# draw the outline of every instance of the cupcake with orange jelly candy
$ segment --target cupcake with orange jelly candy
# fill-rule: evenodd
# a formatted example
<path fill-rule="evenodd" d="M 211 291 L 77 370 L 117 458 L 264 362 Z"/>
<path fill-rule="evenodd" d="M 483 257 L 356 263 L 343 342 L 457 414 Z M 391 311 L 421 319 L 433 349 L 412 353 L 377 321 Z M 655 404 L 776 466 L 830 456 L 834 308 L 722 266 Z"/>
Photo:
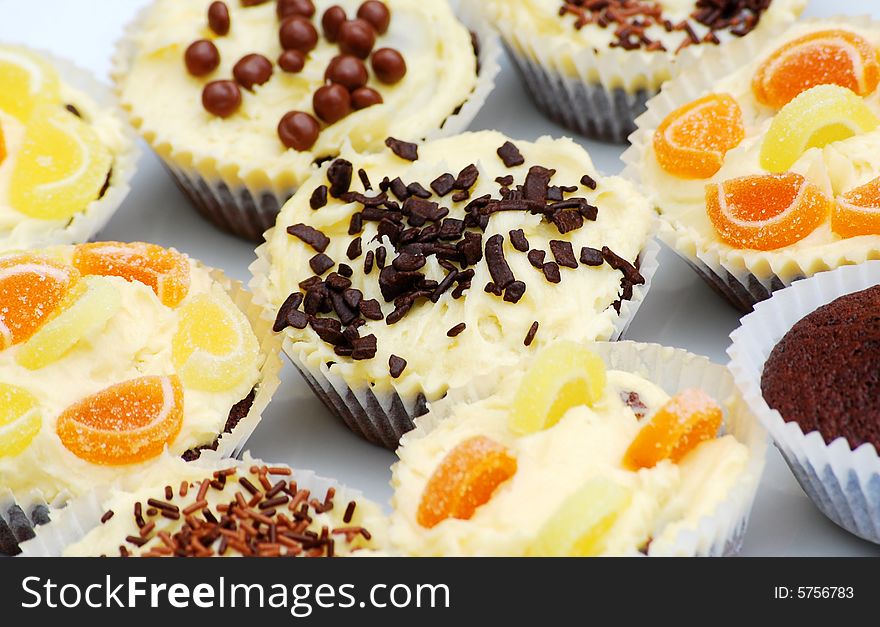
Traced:
<path fill-rule="evenodd" d="M 134 173 L 137 153 L 132 136 L 116 110 L 111 93 L 89 74 L 60 59 L 15 46 L 0 46 L 0 252 L 86 241 L 105 225 L 129 191 L 129 182 Z"/>
<path fill-rule="evenodd" d="M 150 244 L 105 242 L 0 256 L 0 455 L 0 552 L 14 552 L 17 542 L 32 536 L 31 525 L 44 521 L 47 504 L 59 505 L 68 499 L 125 476 L 138 475 L 165 452 L 186 460 L 234 454 L 253 429 L 278 382 L 278 344 L 240 286 L 180 253 Z"/>
<path fill-rule="evenodd" d="M 625 157 L 628 176 L 643 183 L 663 221 L 662 235 L 708 282 L 744 311 L 796 280 L 843 265 L 880 257 L 880 163 L 875 159 L 880 138 L 880 23 L 866 19 L 835 18 L 802 22 L 775 34 L 762 45 L 749 39 L 730 45 L 729 54 L 706 57 L 705 63 L 682 74 L 651 102 Z"/>
<path fill-rule="evenodd" d="M 516 368 L 452 392 L 419 421 L 416 430 L 404 436 L 393 473 L 394 496 L 390 540 L 394 549 L 408 555 L 459 556 L 727 555 L 738 550 L 764 463 L 766 433 L 747 410 L 725 369 L 684 351 L 628 342 L 584 345 L 562 342 L 550 345 Z"/>

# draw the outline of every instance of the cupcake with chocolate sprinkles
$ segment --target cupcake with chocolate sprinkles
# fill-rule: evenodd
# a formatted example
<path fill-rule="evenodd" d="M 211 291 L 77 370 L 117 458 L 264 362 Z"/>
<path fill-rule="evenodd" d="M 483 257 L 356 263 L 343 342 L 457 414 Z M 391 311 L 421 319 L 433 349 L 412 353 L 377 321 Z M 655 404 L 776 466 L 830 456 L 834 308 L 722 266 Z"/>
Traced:
<path fill-rule="evenodd" d="M 618 338 L 642 301 L 656 266 L 656 247 L 651 238 L 653 218 L 647 201 L 623 178 L 598 176 L 587 153 L 572 141 L 543 138 L 534 143 L 513 141 L 498 133 L 485 130 L 417 145 L 391 137 L 383 154 L 360 155 L 350 150 L 323 166 L 284 207 L 253 268 L 255 293 L 270 311 L 287 352 L 316 393 L 352 429 L 373 442 L 393 449 L 412 421 L 448 390 L 500 365 L 508 366 L 557 338 L 579 341 Z"/>
<path fill-rule="evenodd" d="M 734 554 L 739 548 L 762 471 L 767 447 L 766 433 L 742 402 L 726 369 L 685 351 L 631 342 L 579 344 L 565 341 L 550 344 L 513 367 L 476 379 L 434 404 L 430 413 L 416 420 L 417 428 L 403 437 L 392 479 L 393 493 L 390 538 L 393 549 L 413 556 L 501 556 L 570 557 L 647 555 L 652 556 L 716 556 Z"/>
<path fill-rule="evenodd" d="M 280 344 L 249 295 L 238 283 L 174 250 L 144 243 L 101 242 L 0 256 L 0 452 L 0 481 L 5 493 L 0 499 L 0 554 L 16 552 L 17 543 L 33 535 L 32 526 L 44 522 L 47 506 L 59 504 L 123 477 L 138 477 L 166 453 L 188 462 L 204 457 L 214 459 L 238 454 L 258 422 L 278 382 Z"/>
<path fill-rule="evenodd" d="M 244 460 L 186 464 L 171 457 L 147 471 L 135 481 L 127 480 L 71 503 L 64 509 L 50 511 L 51 522 L 37 530 L 36 538 L 22 545 L 23 556 L 104 557 L 331 557 L 367 556 L 384 547 L 387 523 L 379 507 L 352 490 L 307 471 L 294 470 L 287 466 L 266 464 L 247 455 Z"/>
<path fill-rule="evenodd" d="M 315 166 L 336 157 L 346 140 L 361 152 L 379 151 L 388 135 L 416 138 L 461 132 L 474 117 L 494 84 L 500 47 L 490 27 L 465 6 L 455 14 L 446 0 L 252 0 L 154 0 L 130 26 L 118 49 L 113 74 L 122 103 L 134 125 L 162 159 L 179 186 L 203 215 L 225 230 L 256 242 L 274 222 L 279 209 L 310 175 Z"/>
<path fill-rule="evenodd" d="M 481 6 L 497 28 L 535 104 L 553 120 L 589 137 L 621 143 L 635 130 L 635 119 L 645 111 L 646 102 L 658 92 L 662 84 L 701 56 L 703 51 L 797 19 L 806 4 L 806 0 L 570 0 L 487 0 L 473 3 Z"/>
<path fill-rule="evenodd" d="M 111 91 L 89 73 L 47 53 L 18 46 L 0 45 L 0 252 L 88 241 L 103 228 L 128 194 L 138 155 L 133 134 L 127 127 Z"/>
<path fill-rule="evenodd" d="M 880 330 L 880 261 L 870 261 L 840 268 L 797 282 L 756 306 L 732 336 L 730 367 L 747 402 L 768 430 L 799 483 L 816 506 L 835 523 L 859 537 L 880 544 L 880 506 L 876 487 L 880 481 L 880 399 L 878 378 L 880 354 L 876 347 Z"/>

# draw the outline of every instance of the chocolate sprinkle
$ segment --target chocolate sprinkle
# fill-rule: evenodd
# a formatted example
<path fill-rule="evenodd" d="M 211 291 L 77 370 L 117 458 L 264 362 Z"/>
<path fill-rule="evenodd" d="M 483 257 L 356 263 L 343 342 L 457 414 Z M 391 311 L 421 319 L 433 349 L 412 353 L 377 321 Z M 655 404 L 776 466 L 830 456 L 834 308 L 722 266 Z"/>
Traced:
<path fill-rule="evenodd" d="M 330 183 L 330 194 L 334 197 L 338 198 L 349 191 L 352 182 L 353 166 L 349 161 L 340 158 L 333 161 L 327 172 L 327 178 Z"/>
<path fill-rule="evenodd" d="M 545 262 L 546 252 L 542 250 L 535 249 L 528 252 L 527 257 L 532 266 L 542 271 Z"/>
<path fill-rule="evenodd" d="M 522 229 L 517 229 L 509 231 L 509 235 L 511 243 L 516 250 L 520 252 L 529 252 L 529 243 Z"/>
<path fill-rule="evenodd" d="M 580 183 L 584 186 L 592 190 L 597 190 L 597 182 L 590 175 L 584 174 L 580 180 Z"/>
<path fill-rule="evenodd" d="M 531 345 L 536 335 L 539 328 L 539 321 L 534 321 L 529 330 L 524 340 L 524 345 L 528 347 Z"/>
<path fill-rule="evenodd" d="M 396 379 L 400 377 L 407 365 L 407 361 L 395 355 L 391 355 L 389 361 L 389 371 L 392 378 Z"/>
<path fill-rule="evenodd" d="M 301 292 L 294 292 L 287 298 L 280 308 L 273 327 L 273 331 L 278 332 L 282 331 L 289 326 L 292 326 L 290 322 L 291 314 L 299 308 L 305 298 Z"/>
<path fill-rule="evenodd" d="M 519 166 L 524 164 L 525 160 L 518 148 L 512 143 L 512 142 L 508 141 L 498 149 L 497 153 L 503 162 L 507 168 Z"/>
<path fill-rule="evenodd" d="M 296 237 L 310 246 L 319 253 L 323 253 L 327 248 L 331 240 L 320 231 L 310 226 L 300 223 L 287 228 L 287 232 L 291 235 Z"/>
<path fill-rule="evenodd" d="M 315 189 L 310 198 L 310 206 L 312 210 L 317 210 L 327 205 L 328 199 L 328 188 L 324 184 Z"/>
<path fill-rule="evenodd" d="M 370 191 L 373 189 L 367 173 L 362 167 L 358 171 L 358 175 L 363 187 L 365 191 Z"/>
<path fill-rule="evenodd" d="M 418 159 L 418 144 L 401 141 L 392 137 L 388 137 L 385 143 L 392 151 L 396 155 L 404 160 L 415 161 Z"/>
<path fill-rule="evenodd" d="M 613 268 L 622 272 L 626 281 L 633 285 L 641 285 L 645 283 L 645 279 L 640 273 L 634 265 L 618 255 L 605 246 L 601 252 L 606 262 Z"/>
<path fill-rule="evenodd" d="M 496 234 L 487 241 L 485 248 L 485 255 L 490 274 L 494 284 L 502 290 L 516 280 L 504 256 L 503 249 L 504 238 L 500 235 Z"/>
<path fill-rule="evenodd" d="M 544 273 L 546 280 L 551 283 L 557 284 L 561 282 L 561 277 L 559 267 L 556 263 L 548 262 L 543 265 L 542 269 Z"/>
<path fill-rule="evenodd" d="M 460 334 L 466 329 L 466 323 L 459 323 L 447 331 L 447 336 L 451 338 L 457 337 Z"/>
<path fill-rule="evenodd" d="M 351 241 L 346 253 L 348 260 L 354 260 L 360 257 L 362 253 L 362 239 L 359 237 Z"/>

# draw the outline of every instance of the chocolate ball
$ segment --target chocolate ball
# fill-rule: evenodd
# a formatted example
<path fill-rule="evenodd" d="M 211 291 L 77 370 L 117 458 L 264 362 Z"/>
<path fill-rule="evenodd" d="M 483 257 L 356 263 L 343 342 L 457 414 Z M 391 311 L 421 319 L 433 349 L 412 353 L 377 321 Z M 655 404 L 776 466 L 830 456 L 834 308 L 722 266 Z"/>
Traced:
<path fill-rule="evenodd" d="M 246 89 L 251 90 L 254 85 L 261 85 L 269 81 L 273 73 L 273 67 L 271 62 L 265 57 L 259 54 L 248 54 L 238 61 L 233 68 L 233 75 L 240 85 Z"/>
<path fill-rule="evenodd" d="M 207 16 L 209 26 L 213 32 L 220 36 L 224 36 L 229 33 L 231 21 L 227 5 L 223 2 L 219 1 L 215 1 L 209 7 Z"/>
<path fill-rule="evenodd" d="M 366 0 L 359 8 L 356 16 L 370 23 L 378 34 L 383 34 L 387 32 L 390 23 L 391 17 L 390 11 L 384 3 L 378 0 Z"/>
<path fill-rule="evenodd" d="M 304 17 L 311 18 L 315 13 L 315 7 L 312 0 L 278 0 L 276 8 L 277 16 L 281 20 L 294 15 L 300 15 Z"/>
<path fill-rule="evenodd" d="M 203 89 L 202 98 L 202 103 L 205 109 L 210 113 L 217 116 L 225 118 L 230 116 L 240 107 L 242 99 L 240 90 L 238 86 L 234 81 L 228 80 L 220 80 L 208 83 Z"/>
<path fill-rule="evenodd" d="M 199 40 L 192 43 L 185 51 L 185 64 L 190 74 L 199 77 L 207 75 L 214 71 L 220 65 L 220 54 L 217 48 L 211 41 L 205 40 Z"/>
<path fill-rule="evenodd" d="M 306 62 L 306 58 L 304 54 L 298 50 L 285 50 L 280 56 L 278 60 L 278 65 L 284 71 L 290 73 L 298 73 L 302 71 Z"/>
<path fill-rule="evenodd" d="M 322 26 L 326 40 L 332 43 L 337 41 L 339 28 L 348 20 L 344 9 L 337 4 L 328 8 L 324 13 L 322 17 Z"/>
<path fill-rule="evenodd" d="M 281 45 L 285 50 L 294 49 L 307 53 L 314 49 L 318 41 L 318 35 L 317 31 L 308 18 L 297 15 L 284 19 L 281 25 L 279 33 L 279 37 Z"/>
<path fill-rule="evenodd" d="M 365 63 L 356 57 L 349 55 L 339 55 L 330 62 L 325 73 L 325 79 L 341 85 L 345 87 L 350 91 L 366 85 L 369 76 Z"/>
<path fill-rule="evenodd" d="M 351 111 L 351 98 L 348 90 L 343 86 L 336 84 L 324 85 L 316 91 L 313 97 L 313 107 L 318 117 L 328 124 L 332 124 L 346 117 Z"/>
<path fill-rule="evenodd" d="M 388 84 L 394 84 L 398 82 L 406 75 L 407 69 L 405 61 L 403 57 L 397 50 L 390 48 L 381 48 L 372 55 L 371 63 L 373 71 L 378 79 L 382 82 Z"/>
<path fill-rule="evenodd" d="M 343 53 L 353 55 L 363 59 L 367 59 L 375 44 L 376 34 L 370 23 L 362 19 L 356 19 L 344 22 L 339 28 L 338 35 L 338 41 L 340 49 Z"/>
<path fill-rule="evenodd" d="M 383 99 L 380 93 L 369 87 L 361 87 L 351 92 L 351 98 L 353 109 L 360 110 L 375 105 L 383 103 Z"/>
<path fill-rule="evenodd" d="M 301 151 L 309 150 L 317 140 L 320 132 L 320 126 L 317 120 L 310 114 L 299 111 L 292 111 L 283 116 L 278 126 L 278 134 L 285 147 Z"/>

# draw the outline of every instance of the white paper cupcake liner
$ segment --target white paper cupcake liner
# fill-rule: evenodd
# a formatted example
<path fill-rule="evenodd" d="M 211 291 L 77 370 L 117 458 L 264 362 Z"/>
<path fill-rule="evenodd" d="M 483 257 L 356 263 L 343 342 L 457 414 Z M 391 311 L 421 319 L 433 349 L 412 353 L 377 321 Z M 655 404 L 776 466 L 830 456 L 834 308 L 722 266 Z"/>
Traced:
<path fill-rule="evenodd" d="M 248 412 L 235 426 L 231 432 L 219 434 L 216 451 L 209 448 L 200 451 L 198 461 L 205 463 L 216 463 L 221 460 L 240 456 L 252 434 L 262 419 L 262 415 L 280 384 L 281 358 L 281 338 L 272 331 L 272 322 L 263 317 L 263 308 L 256 303 L 251 295 L 240 282 L 232 280 L 219 270 L 210 268 L 211 277 L 226 289 L 235 305 L 246 315 L 259 342 L 261 358 L 260 375 L 254 389 L 254 399 Z M 0 489 L 0 556 L 14 554 L 18 552 L 18 543 L 33 536 L 35 527 L 45 523 L 47 512 L 52 508 L 61 506 L 68 500 L 70 495 L 62 494 L 49 503 L 40 491 L 16 494 L 9 490 Z"/>
<path fill-rule="evenodd" d="M 842 265 L 857 264 L 867 260 L 880 258 L 880 245 L 864 243 L 843 254 L 803 251 L 791 252 L 785 249 L 766 252 L 733 249 L 714 238 L 709 239 L 690 226 L 663 212 L 663 206 L 657 206 L 660 213 L 660 238 L 681 256 L 709 284 L 744 313 L 750 312 L 755 304 L 770 297 L 774 291 L 790 286 L 793 282 Z M 772 28 L 759 37 L 749 36 L 729 43 L 720 49 L 707 51 L 700 63 L 692 64 L 673 80 L 666 83 L 660 94 L 648 102 L 647 112 L 637 119 L 638 130 L 630 136 L 631 146 L 621 157 L 626 165 L 622 175 L 645 188 L 642 172 L 644 156 L 652 142 L 654 131 L 671 112 L 711 91 L 719 78 L 734 72 L 766 52 L 765 43 L 785 32 L 789 26 Z M 873 18 L 866 17 L 839 17 L 801 21 L 805 25 L 820 24 L 827 21 L 862 26 Z M 653 190 L 644 189 L 650 197 Z"/>
<path fill-rule="evenodd" d="M 556 37 L 534 34 L 501 17 L 496 24 L 506 48 L 533 100 L 540 110 L 553 120 L 590 138 L 625 144 L 629 135 L 636 130 L 636 119 L 645 112 L 648 101 L 658 93 L 664 83 L 693 65 L 711 68 L 704 54 L 715 53 L 724 56 L 733 40 L 719 45 L 698 45 L 687 47 L 677 54 L 617 48 L 594 49 L 586 46 L 575 52 L 560 44 Z M 761 39 L 766 28 L 760 27 L 742 39 L 747 40 Z M 802 7 L 793 10 L 799 13 Z"/>
<path fill-rule="evenodd" d="M 323 364 L 316 368 L 300 357 L 300 352 L 289 338 L 285 336 L 283 349 L 312 390 L 331 412 L 342 420 L 350 430 L 372 443 L 392 450 L 396 449 L 403 434 L 414 428 L 414 419 L 427 411 L 429 403 L 422 395 L 403 398 L 396 392 L 378 393 L 368 385 L 352 387 L 346 380 Z M 639 256 L 639 270 L 645 280 L 644 285 L 634 286 L 632 300 L 621 302 L 620 313 L 610 337 L 598 339 L 617 341 L 624 335 L 648 293 L 654 275 L 658 267 L 659 244 L 651 236 Z M 257 259 L 249 268 L 253 277 L 250 285 L 256 301 L 264 308 L 266 317 L 274 322 L 278 306 L 268 300 L 268 280 L 271 264 L 268 245 L 264 244 L 256 249 Z M 265 234 L 267 241 L 271 241 L 271 230 Z"/>
<path fill-rule="evenodd" d="M 269 185 L 256 187 L 247 180 L 252 172 L 246 172 L 246 164 L 218 161 L 215 154 L 196 155 L 186 146 L 158 144 L 153 134 L 143 127 L 142 120 L 129 110 L 129 121 L 144 137 L 161 160 L 177 185 L 201 215 L 221 229 L 253 242 L 261 242 L 267 229 L 273 227 L 279 210 L 298 189 L 284 180 L 269 181 Z M 454 112 L 447 117 L 440 128 L 428 131 L 424 138 L 401 138 L 413 141 L 444 137 L 460 133 L 466 129 L 481 109 L 495 85 L 495 80 L 500 70 L 499 60 L 501 48 L 497 35 L 484 19 L 466 2 L 452 1 L 457 16 L 475 36 L 479 50 L 478 61 L 480 70 L 475 88 L 468 99 Z M 152 7 L 147 4 L 127 27 L 124 35 L 117 45 L 111 75 L 118 84 L 121 77 L 127 75 L 136 53 L 134 36 L 143 26 Z M 267 177 L 256 177 L 265 182 Z"/>
<path fill-rule="evenodd" d="M 28 49 L 44 59 L 56 69 L 62 82 L 88 95 L 100 108 L 99 115 L 112 115 L 118 122 L 122 138 L 121 148 L 114 156 L 109 186 L 102 197 L 91 202 L 85 210 L 76 214 L 69 222 L 62 227 L 44 230 L 27 237 L 27 247 L 33 249 L 45 248 L 54 245 L 82 243 L 96 238 L 127 197 L 140 155 L 135 136 L 125 121 L 111 87 L 97 80 L 93 74 L 77 66 L 68 60 L 39 49 Z M 9 248 L 0 237 L 0 249 Z M 12 248 L 22 248 L 16 244 L 12 244 Z"/>
<path fill-rule="evenodd" d="M 779 412 L 769 407 L 762 394 L 761 385 L 764 364 L 778 341 L 800 320 L 820 307 L 848 294 L 860 291 L 880 284 L 880 261 L 870 261 L 863 264 L 844 267 L 817 275 L 778 292 L 770 300 L 758 304 L 753 313 L 743 318 L 741 325 L 731 336 L 733 342 L 728 351 L 731 360 L 729 367 L 747 403 L 767 429 L 801 486 L 817 507 L 834 522 L 857 536 L 880 544 L 880 462 L 874 445 L 865 444 L 853 451 L 844 437 L 827 444 L 817 430 L 805 434 L 798 423 L 785 421 Z"/>
<path fill-rule="evenodd" d="M 82 539 L 101 524 L 101 518 L 107 511 L 106 502 L 114 490 L 121 491 L 136 491 L 145 487 L 135 478 L 130 478 L 111 486 L 103 486 L 89 494 L 74 500 L 62 508 L 47 509 L 47 523 L 37 527 L 31 538 L 22 543 L 20 557 L 62 557 L 66 548 Z M 291 469 L 299 488 L 308 490 L 317 495 L 324 495 L 330 487 L 336 489 L 336 500 L 341 503 L 352 501 L 364 502 L 365 498 L 359 491 L 347 487 L 332 479 L 322 477 L 310 470 Z M 220 469 L 234 467 L 245 469 L 253 465 L 268 465 L 274 467 L 290 467 L 283 464 L 269 464 L 246 454 L 244 460 L 198 460 L 190 463 L 205 470 L 206 476 Z M 374 536 L 381 540 L 385 530 L 376 528 Z"/>
<path fill-rule="evenodd" d="M 745 402 L 726 368 L 713 363 L 707 358 L 682 350 L 658 345 L 625 341 L 586 343 L 586 347 L 595 352 L 604 360 L 608 369 L 632 372 L 658 385 L 671 395 L 686 389 L 699 388 L 717 400 L 725 409 L 724 431 L 749 448 L 749 463 L 725 500 L 720 503 L 712 514 L 703 518 L 693 527 L 682 530 L 671 544 L 662 546 L 655 542 L 649 548 L 648 556 L 726 556 L 738 553 L 741 548 L 754 499 L 765 463 L 767 448 L 767 433 Z M 416 428 L 401 439 L 401 447 L 425 437 L 450 415 L 455 405 L 473 402 L 491 395 L 497 385 L 498 377 L 488 375 L 476 378 L 470 385 L 449 392 L 445 398 L 432 404 L 430 412 L 416 420 Z M 392 467 L 394 487 L 401 461 Z"/>

